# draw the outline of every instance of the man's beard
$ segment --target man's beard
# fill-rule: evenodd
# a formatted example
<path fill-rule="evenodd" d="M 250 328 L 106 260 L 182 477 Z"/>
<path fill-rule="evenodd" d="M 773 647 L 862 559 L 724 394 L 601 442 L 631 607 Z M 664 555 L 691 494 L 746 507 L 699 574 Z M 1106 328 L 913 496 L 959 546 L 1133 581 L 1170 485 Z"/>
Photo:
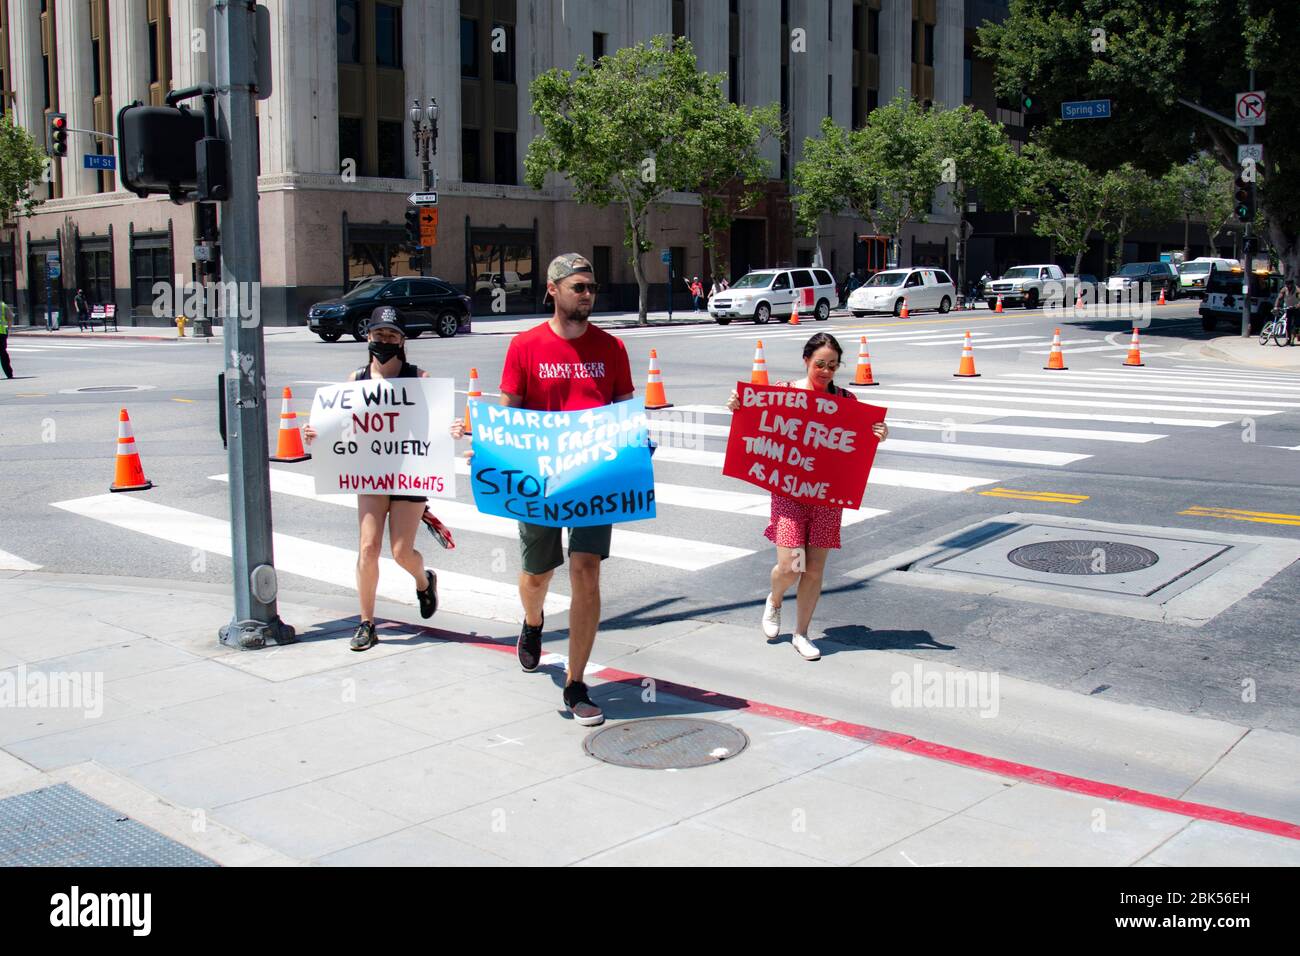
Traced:
<path fill-rule="evenodd" d="M 563 320 L 576 322 L 584 322 L 588 320 L 592 309 L 591 305 L 582 303 L 578 303 L 568 313 L 561 311 L 561 317 Z"/>

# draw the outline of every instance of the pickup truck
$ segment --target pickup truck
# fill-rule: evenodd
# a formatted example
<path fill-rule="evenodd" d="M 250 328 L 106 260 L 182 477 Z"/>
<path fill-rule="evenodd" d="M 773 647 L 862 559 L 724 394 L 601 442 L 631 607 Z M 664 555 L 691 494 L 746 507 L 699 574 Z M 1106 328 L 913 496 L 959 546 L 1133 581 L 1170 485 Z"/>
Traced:
<path fill-rule="evenodd" d="M 1061 306 L 1073 304 L 1074 287 L 1078 284 L 1075 277 L 1065 275 L 1059 266 L 1048 264 L 1039 264 L 1012 267 L 999 279 L 988 283 L 985 289 L 985 295 L 988 306 L 994 308 L 1000 295 L 1005 306 L 1020 304 L 1030 310 L 1042 304 L 1055 304 Z"/>

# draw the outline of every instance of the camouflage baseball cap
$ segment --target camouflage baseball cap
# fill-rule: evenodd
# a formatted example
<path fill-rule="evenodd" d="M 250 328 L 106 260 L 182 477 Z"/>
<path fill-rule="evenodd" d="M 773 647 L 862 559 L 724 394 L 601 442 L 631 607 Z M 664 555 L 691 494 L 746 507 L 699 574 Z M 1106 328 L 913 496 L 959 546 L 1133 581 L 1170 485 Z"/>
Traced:
<path fill-rule="evenodd" d="M 567 277 L 582 272 L 595 274 L 593 268 L 587 258 L 577 253 L 564 253 L 554 258 L 549 265 L 547 272 L 547 280 L 551 282 L 558 282 Z"/>

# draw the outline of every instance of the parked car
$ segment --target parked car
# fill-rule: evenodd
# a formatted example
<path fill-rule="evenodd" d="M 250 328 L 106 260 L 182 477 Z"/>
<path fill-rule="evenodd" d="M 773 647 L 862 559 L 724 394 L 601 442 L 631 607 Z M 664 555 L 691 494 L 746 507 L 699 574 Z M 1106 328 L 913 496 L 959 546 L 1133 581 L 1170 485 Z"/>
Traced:
<path fill-rule="evenodd" d="M 342 297 L 315 303 L 308 309 L 308 327 L 324 341 L 335 342 L 344 334 L 350 334 L 358 341 L 364 340 L 370 315 L 377 306 L 386 305 L 394 307 L 405 326 L 408 338 L 418 338 L 424 331 L 435 331 L 439 337 L 452 337 L 459 333 L 472 331 L 470 297 L 455 290 L 447 281 L 434 277 L 395 277 L 371 276 L 361 281 Z"/>
<path fill-rule="evenodd" d="M 1234 260 L 1216 257 L 1199 257 L 1183 263 L 1179 269 L 1179 286 L 1180 294 L 1204 298 L 1211 270 L 1220 271 L 1230 271 L 1240 265 Z"/>
<path fill-rule="evenodd" d="M 995 308 L 1000 296 L 1005 306 L 1022 305 L 1029 310 L 1042 305 L 1060 305 L 1068 302 L 1073 304 L 1075 293 L 1075 277 L 1066 276 L 1061 268 L 1054 264 L 1033 264 L 1009 268 L 1000 279 L 987 284 L 985 291 L 986 302 L 989 308 Z"/>
<path fill-rule="evenodd" d="M 1221 271 L 1215 267 L 1207 281 L 1206 293 L 1199 310 L 1203 330 L 1214 333 L 1220 322 L 1233 331 L 1240 331 L 1243 287 L 1246 274 L 1240 264 L 1234 263 L 1233 269 Z M 1262 270 L 1249 273 L 1249 325 L 1251 334 L 1257 334 L 1270 319 L 1273 306 L 1283 281 L 1280 274 Z"/>
<path fill-rule="evenodd" d="M 837 301 L 836 285 L 829 271 L 821 268 L 785 268 L 752 270 L 726 290 L 708 300 L 708 311 L 718 324 L 727 326 L 733 318 L 753 319 L 756 324 L 766 324 L 773 316 L 789 318 L 797 302 L 800 312 L 811 313 L 819 321 L 828 320 L 832 302 Z"/>
<path fill-rule="evenodd" d="M 1144 283 L 1149 285 L 1150 295 L 1153 300 L 1163 291 L 1167 300 L 1177 298 L 1179 289 L 1179 277 L 1172 264 L 1168 262 L 1127 263 L 1116 273 L 1108 278 L 1106 288 L 1107 298 L 1120 298 L 1126 295 L 1130 289 L 1138 289 Z"/>
<path fill-rule="evenodd" d="M 909 311 L 937 310 L 946 314 L 957 300 L 955 285 L 946 272 L 940 269 L 927 267 L 884 270 L 875 274 L 849 296 L 848 307 L 854 316 L 860 317 L 873 313 L 887 313 L 900 314 L 905 298 Z"/>
<path fill-rule="evenodd" d="M 496 288 L 504 288 L 508 294 L 531 293 L 532 283 L 530 278 L 523 278 L 515 271 L 491 273 L 482 273 L 477 276 L 475 290 L 476 294 L 489 293 Z"/>

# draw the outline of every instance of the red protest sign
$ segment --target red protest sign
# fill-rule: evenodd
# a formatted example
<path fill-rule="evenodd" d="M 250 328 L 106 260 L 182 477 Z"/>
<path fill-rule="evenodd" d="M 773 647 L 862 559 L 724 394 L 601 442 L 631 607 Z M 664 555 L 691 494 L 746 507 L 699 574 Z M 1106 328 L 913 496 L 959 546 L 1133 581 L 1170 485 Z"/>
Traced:
<path fill-rule="evenodd" d="M 741 406 L 733 415 L 722 474 L 744 480 L 772 492 L 812 504 L 859 509 L 878 443 L 871 426 L 885 419 L 886 409 L 858 402 L 854 397 L 780 386 L 758 386 L 743 382 L 736 384 Z"/>

